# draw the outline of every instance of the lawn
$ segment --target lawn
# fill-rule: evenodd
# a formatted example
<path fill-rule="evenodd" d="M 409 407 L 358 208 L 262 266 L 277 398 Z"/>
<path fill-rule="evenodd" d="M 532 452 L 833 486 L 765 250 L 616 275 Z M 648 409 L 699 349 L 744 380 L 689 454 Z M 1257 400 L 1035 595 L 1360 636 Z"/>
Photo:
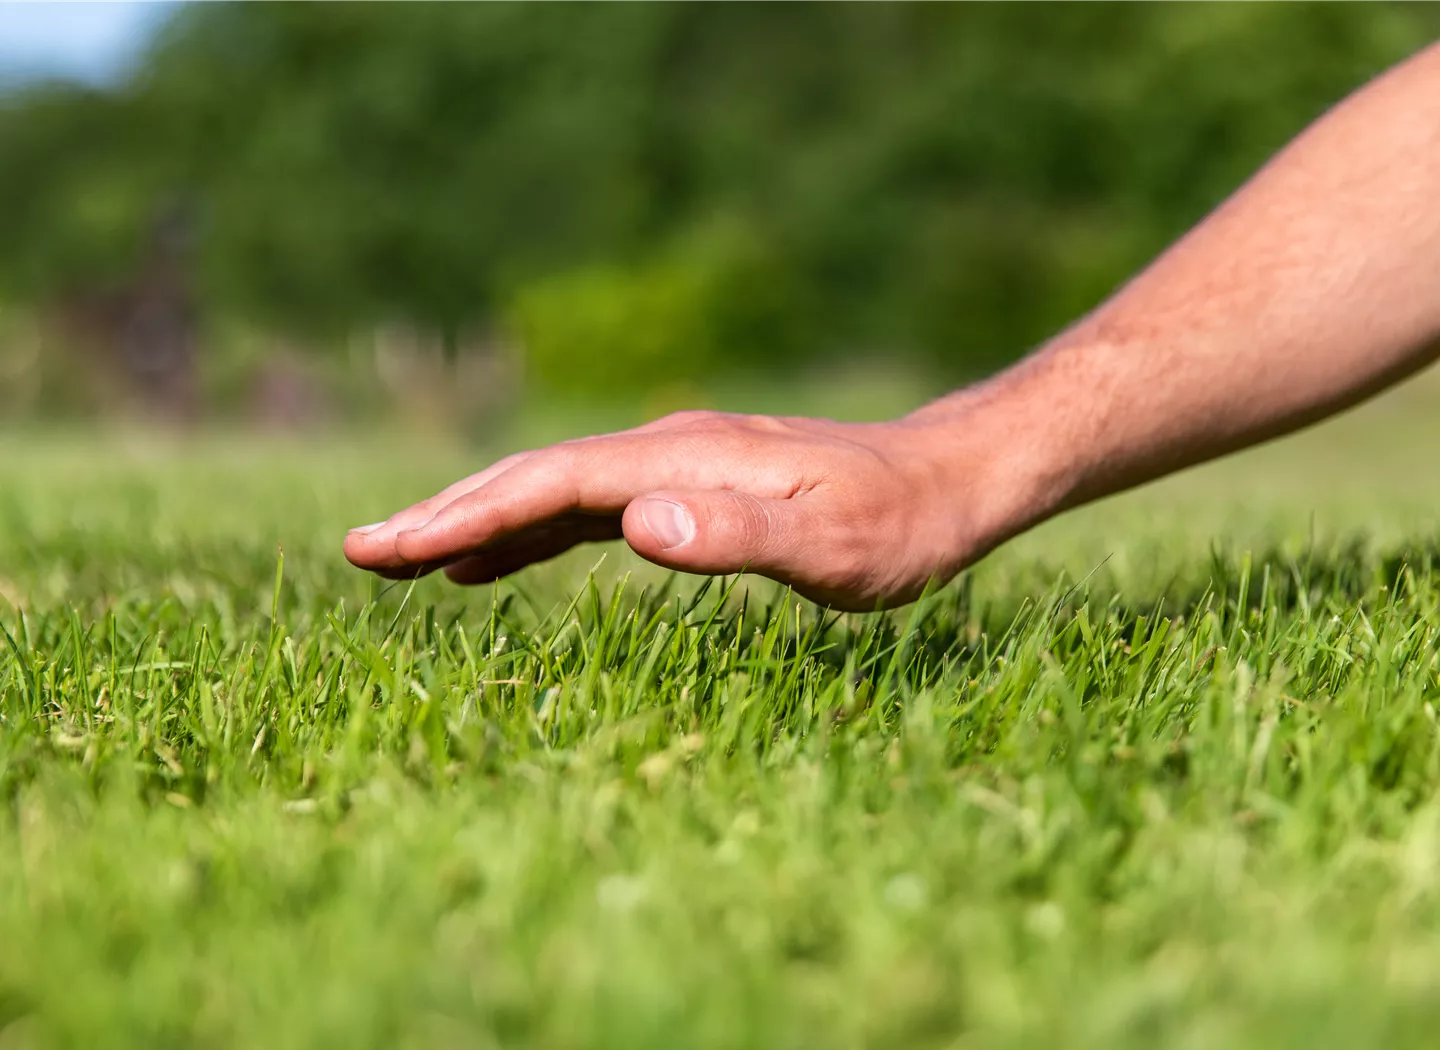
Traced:
<path fill-rule="evenodd" d="M 591 548 L 480 592 L 370 582 L 338 557 L 340 534 L 475 467 L 475 453 L 373 440 L 300 446 L 212 436 L 183 441 L 43 435 L 0 440 L 0 1047 L 1135 1047 L 1431 1045 L 1440 1016 L 1440 733 L 1437 728 L 1440 549 L 1440 392 L 1424 383 L 1327 428 L 1062 519 L 1004 549 L 945 591 L 888 617 L 831 616 L 764 583 L 672 579 L 613 548 Z"/>

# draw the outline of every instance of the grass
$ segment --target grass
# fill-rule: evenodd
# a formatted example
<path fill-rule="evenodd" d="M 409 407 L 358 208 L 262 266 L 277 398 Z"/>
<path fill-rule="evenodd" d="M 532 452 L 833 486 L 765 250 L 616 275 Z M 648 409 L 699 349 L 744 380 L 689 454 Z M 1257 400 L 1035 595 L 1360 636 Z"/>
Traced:
<path fill-rule="evenodd" d="M 327 445 L 307 452 L 210 438 L 187 447 L 56 437 L 0 443 L 0 1046 L 1028 1047 L 1430 1045 L 1440 1014 L 1440 743 L 1436 722 L 1440 581 L 1432 503 L 1440 468 L 1410 444 L 1437 431 L 1423 387 L 1328 429 L 1057 522 L 999 553 L 955 586 L 889 618 L 831 617 L 766 585 L 672 580 L 613 551 L 588 550 L 488 591 L 375 586 L 337 558 L 339 532 L 449 479 L 472 461 L 453 451 Z"/>

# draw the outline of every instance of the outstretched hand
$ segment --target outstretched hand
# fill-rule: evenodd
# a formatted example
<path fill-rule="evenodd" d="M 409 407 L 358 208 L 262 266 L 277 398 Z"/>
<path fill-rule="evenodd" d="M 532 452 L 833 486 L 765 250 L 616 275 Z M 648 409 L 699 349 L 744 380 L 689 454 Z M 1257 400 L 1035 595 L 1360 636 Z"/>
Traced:
<path fill-rule="evenodd" d="M 510 457 L 379 524 L 351 531 L 344 548 L 352 563 L 393 577 L 412 577 L 441 567 L 458 583 L 488 582 L 586 542 L 623 537 L 638 554 L 665 567 L 697 573 L 760 572 L 830 606 L 863 611 L 910 601 L 1010 537 L 1055 513 L 1293 430 L 1362 400 L 1440 357 L 1440 194 L 1440 45 L 1432 46 L 1376 80 L 1327 113 L 1215 212 L 1108 300 L 1017 366 L 891 424 L 866 424 L 689 411 L 619 434 L 574 441 Z"/>
<path fill-rule="evenodd" d="M 823 420 L 684 411 L 630 431 L 577 440 L 511 456 L 378 524 L 350 531 L 344 550 L 351 563 L 392 578 L 414 577 L 441 568 L 456 584 L 488 583 L 584 543 L 623 538 L 638 555 L 667 568 L 703 574 L 758 573 L 786 584 L 807 597 L 837 608 L 866 611 L 914 600 L 931 580 L 945 581 L 987 547 L 967 518 L 964 500 L 936 453 L 936 432 L 920 423 L 846 424 Z"/>

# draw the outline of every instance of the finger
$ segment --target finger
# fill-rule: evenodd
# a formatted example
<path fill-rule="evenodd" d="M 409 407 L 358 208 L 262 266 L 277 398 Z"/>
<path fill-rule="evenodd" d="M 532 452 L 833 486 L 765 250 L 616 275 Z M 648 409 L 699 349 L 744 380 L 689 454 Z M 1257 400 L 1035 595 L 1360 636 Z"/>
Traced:
<path fill-rule="evenodd" d="M 396 566 L 379 568 L 372 570 L 376 575 L 389 580 L 404 580 L 419 579 L 443 567 L 446 562 L 436 562 L 407 564 Z"/>
<path fill-rule="evenodd" d="M 875 578 L 873 531 L 847 525 L 846 516 L 821 494 L 806 494 L 778 500 L 730 490 L 706 491 L 662 491 L 647 494 L 627 507 L 622 520 L 625 538 L 636 554 L 668 568 L 702 574 L 756 573 L 778 581 L 820 604 L 851 611 L 875 611 L 887 597 L 883 580 Z M 918 595 L 893 593 L 902 603 Z"/>
<path fill-rule="evenodd" d="M 622 520 L 625 539 L 638 555 L 666 567 L 703 574 L 724 574 L 749 571 L 788 581 L 810 577 L 818 522 L 806 498 L 777 499 L 758 497 L 744 492 L 719 490 L 715 491 L 663 491 L 650 493 L 628 505 Z"/>
<path fill-rule="evenodd" d="M 720 489 L 740 480 L 758 496 L 776 498 L 794 494 L 798 469 L 784 457 L 698 435 L 642 435 L 629 433 L 547 448 L 440 510 L 427 523 L 396 535 L 395 552 L 402 560 L 425 561 L 450 558 L 506 539 L 540 523 L 571 513 L 618 516 L 639 495 L 661 489 Z M 744 461 L 743 478 L 731 478 L 734 460 Z"/>
<path fill-rule="evenodd" d="M 533 451 L 526 450 L 503 458 L 484 470 L 456 482 L 435 495 L 398 512 L 382 522 L 350 530 L 344 544 L 345 556 L 355 565 L 376 570 L 392 567 L 399 568 L 409 566 L 410 562 L 395 555 L 394 538 L 399 532 L 422 524 L 451 502 L 481 487 L 533 455 Z"/>
<path fill-rule="evenodd" d="M 440 509 L 464 495 L 477 489 L 533 455 L 533 451 L 527 450 L 504 457 L 485 469 L 455 482 L 434 495 L 394 514 L 378 527 L 367 527 L 362 530 L 355 530 L 374 540 L 393 538 L 393 534 L 422 523 Z"/>
<path fill-rule="evenodd" d="M 464 557 L 448 566 L 444 572 L 451 581 L 463 585 L 490 583 L 537 563 L 552 559 L 583 543 L 619 539 L 622 535 L 619 517 L 596 518 L 580 521 L 567 521 L 559 525 L 534 528 L 523 534 L 523 538 L 506 542 Z"/>

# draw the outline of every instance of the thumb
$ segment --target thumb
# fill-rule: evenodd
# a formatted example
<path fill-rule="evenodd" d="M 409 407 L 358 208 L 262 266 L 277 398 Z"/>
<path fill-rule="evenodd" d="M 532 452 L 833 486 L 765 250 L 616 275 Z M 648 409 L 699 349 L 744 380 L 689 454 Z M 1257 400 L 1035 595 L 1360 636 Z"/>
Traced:
<path fill-rule="evenodd" d="M 637 554 L 662 566 L 701 574 L 726 574 L 749 571 L 780 578 L 795 577 L 801 568 L 799 562 L 805 551 L 803 520 L 809 511 L 795 499 L 769 499 L 729 490 L 694 492 L 653 492 L 629 503 L 621 520 L 625 539 Z"/>

